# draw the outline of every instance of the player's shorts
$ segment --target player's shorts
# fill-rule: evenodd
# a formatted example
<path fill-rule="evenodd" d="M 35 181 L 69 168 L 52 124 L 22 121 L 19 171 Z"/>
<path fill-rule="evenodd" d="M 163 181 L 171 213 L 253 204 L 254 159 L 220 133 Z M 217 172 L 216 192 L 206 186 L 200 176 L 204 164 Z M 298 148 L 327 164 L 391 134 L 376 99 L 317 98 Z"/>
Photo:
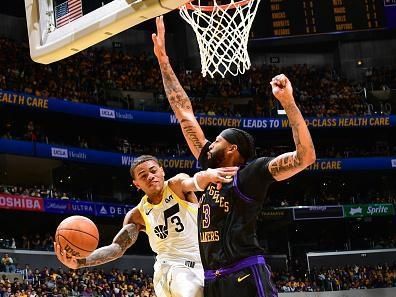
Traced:
<path fill-rule="evenodd" d="M 275 286 L 271 280 L 271 272 L 270 272 L 263 256 L 258 255 L 246 258 L 232 265 L 216 270 L 211 270 L 205 271 L 205 276 L 204 297 L 228 297 L 232 296 L 243 297 L 276 297 L 278 294 Z"/>
<path fill-rule="evenodd" d="M 154 266 L 154 276 L 153 280 L 155 293 L 157 297 L 203 297 L 204 274 L 201 262 L 197 262 L 171 259 L 167 260 L 161 259 L 162 260 L 157 260 Z"/>

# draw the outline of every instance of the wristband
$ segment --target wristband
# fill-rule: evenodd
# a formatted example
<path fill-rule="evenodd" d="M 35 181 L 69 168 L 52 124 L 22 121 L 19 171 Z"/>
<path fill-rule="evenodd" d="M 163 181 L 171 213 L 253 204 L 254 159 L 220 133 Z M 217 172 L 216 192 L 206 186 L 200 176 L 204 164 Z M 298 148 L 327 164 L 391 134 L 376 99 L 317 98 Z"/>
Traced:
<path fill-rule="evenodd" d="M 197 191 L 206 191 L 200 187 L 197 181 L 197 174 L 194 174 L 193 178 L 193 182 L 195 187 Z"/>

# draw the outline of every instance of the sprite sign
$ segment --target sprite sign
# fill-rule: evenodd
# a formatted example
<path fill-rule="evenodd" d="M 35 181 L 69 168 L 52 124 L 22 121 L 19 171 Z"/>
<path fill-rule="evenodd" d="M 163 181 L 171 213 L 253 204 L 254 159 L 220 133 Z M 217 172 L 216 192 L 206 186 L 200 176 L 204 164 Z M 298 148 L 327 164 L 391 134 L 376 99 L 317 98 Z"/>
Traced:
<path fill-rule="evenodd" d="M 361 217 L 385 216 L 391 216 L 395 214 L 395 212 L 393 204 L 355 204 L 353 205 L 343 205 L 344 211 L 344 215 L 346 218 Z"/>

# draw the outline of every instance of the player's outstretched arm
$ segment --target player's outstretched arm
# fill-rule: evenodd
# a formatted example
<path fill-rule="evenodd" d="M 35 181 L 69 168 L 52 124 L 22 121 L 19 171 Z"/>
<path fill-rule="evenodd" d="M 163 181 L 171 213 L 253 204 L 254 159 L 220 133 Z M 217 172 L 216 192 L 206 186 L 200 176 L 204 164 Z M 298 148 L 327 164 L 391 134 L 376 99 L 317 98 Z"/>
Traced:
<path fill-rule="evenodd" d="M 207 141 L 203 132 L 194 115 L 191 102 L 188 96 L 182 87 L 171 66 L 166 52 L 165 41 L 165 28 L 162 16 L 156 18 L 157 34 L 153 33 L 152 38 L 154 45 L 154 52 L 158 60 L 160 66 L 164 87 L 167 97 L 172 109 L 181 125 L 182 131 L 184 136 L 193 155 L 198 159 L 198 158 L 203 147 Z"/>
<path fill-rule="evenodd" d="M 185 197 L 187 193 L 191 192 L 204 191 L 207 186 L 212 183 L 217 184 L 217 188 L 220 189 L 223 183 L 228 183 L 232 182 L 233 178 L 236 174 L 238 170 L 238 167 L 220 167 L 222 168 L 210 169 L 204 170 L 197 173 L 192 177 L 186 174 L 179 174 L 172 178 L 168 180 L 169 185 L 174 192 L 180 197 Z"/>
<path fill-rule="evenodd" d="M 138 223 L 142 219 L 138 210 L 135 208 L 129 211 L 124 220 L 123 227 L 114 238 L 112 244 L 97 249 L 91 253 L 88 257 L 76 259 L 75 257 L 69 257 L 65 251 L 61 251 L 60 245 L 56 243 L 54 244 L 55 248 L 55 252 L 59 260 L 66 266 L 72 269 L 76 269 L 84 267 L 95 266 L 109 262 L 119 258 L 124 254 L 126 250 L 136 242 L 139 232 L 142 228 L 142 225 Z"/>
<path fill-rule="evenodd" d="M 302 115 L 294 100 L 292 86 L 288 78 L 283 73 L 273 78 L 270 83 L 272 87 L 272 91 L 275 97 L 279 100 L 287 115 L 291 126 L 296 149 L 295 151 L 283 154 L 270 161 L 268 168 L 274 178 L 279 181 L 286 179 L 296 174 L 315 162 L 316 158 L 315 149 L 310 133 Z"/>

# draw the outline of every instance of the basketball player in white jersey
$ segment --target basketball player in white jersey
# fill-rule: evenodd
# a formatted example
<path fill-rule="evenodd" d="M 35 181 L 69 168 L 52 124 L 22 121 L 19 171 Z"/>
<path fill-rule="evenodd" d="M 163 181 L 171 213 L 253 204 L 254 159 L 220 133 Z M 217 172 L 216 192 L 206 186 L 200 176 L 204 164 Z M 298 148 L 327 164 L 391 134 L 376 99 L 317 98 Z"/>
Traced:
<path fill-rule="evenodd" d="M 96 249 L 92 254 L 85 258 L 76 259 L 67 255 L 66 251 L 62 251 L 60 245 L 55 242 L 55 251 L 58 258 L 65 266 L 74 269 L 102 264 L 120 258 L 128 248 L 135 243 L 139 232 L 143 231 L 148 235 L 151 248 L 157 255 L 154 267 L 154 289 L 158 297 L 202 297 L 204 275 L 199 253 L 198 240 L 197 217 L 198 201 L 193 191 L 201 191 L 211 183 L 217 183 L 220 188 L 222 183 L 229 183 L 237 171 L 238 167 L 229 167 L 214 169 L 198 172 L 192 178 L 185 174 L 179 174 L 165 181 L 164 178 L 165 174 L 157 159 L 153 156 L 143 155 L 134 160 L 130 170 L 134 185 L 145 193 L 139 204 L 127 213 L 123 223 L 123 227 L 115 237 L 111 245 Z"/>

